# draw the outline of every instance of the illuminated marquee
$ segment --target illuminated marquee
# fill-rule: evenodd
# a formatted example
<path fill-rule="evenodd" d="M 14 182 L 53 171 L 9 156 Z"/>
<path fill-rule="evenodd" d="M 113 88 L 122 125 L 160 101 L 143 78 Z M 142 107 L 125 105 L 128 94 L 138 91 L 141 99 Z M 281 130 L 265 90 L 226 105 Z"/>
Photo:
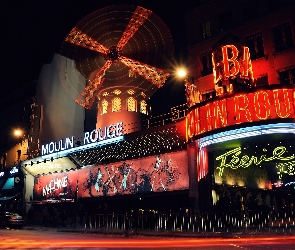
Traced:
<path fill-rule="evenodd" d="M 96 129 L 90 132 L 85 132 L 84 137 L 83 143 L 84 145 L 114 138 L 123 135 L 123 124 L 124 123 L 120 122 L 116 124 L 112 124 L 107 127 L 104 128 L 104 130 L 100 128 L 97 131 Z M 60 140 L 57 142 L 50 142 L 49 144 L 43 145 L 42 146 L 41 155 L 51 154 L 54 153 L 66 150 L 74 147 L 74 137 L 70 137 L 72 138 L 67 138 L 64 140 Z"/>
<path fill-rule="evenodd" d="M 274 89 L 272 90 L 259 90 L 255 92 L 246 94 L 239 94 L 226 98 L 208 103 L 202 106 L 198 106 L 189 112 L 186 119 L 187 140 L 195 136 L 217 129 L 239 124 L 282 118 L 295 118 L 294 110 L 295 100 L 295 94 L 294 89 Z"/>
<path fill-rule="evenodd" d="M 222 46 L 220 50 L 217 50 L 212 53 L 212 61 L 213 69 L 214 83 L 216 84 L 220 81 L 238 77 L 243 78 L 254 80 L 253 76 L 252 65 L 250 58 L 249 48 L 244 46 L 240 46 L 239 50 L 236 45 L 226 45 Z"/>

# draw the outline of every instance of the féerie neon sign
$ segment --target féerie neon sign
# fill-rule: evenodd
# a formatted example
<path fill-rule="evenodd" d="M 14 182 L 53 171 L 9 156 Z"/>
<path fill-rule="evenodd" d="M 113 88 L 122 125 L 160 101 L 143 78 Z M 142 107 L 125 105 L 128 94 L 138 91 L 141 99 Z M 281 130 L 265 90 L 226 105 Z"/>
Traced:
<path fill-rule="evenodd" d="M 283 89 L 261 90 L 251 93 L 236 94 L 236 95 L 211 102 L 208 102 L 204 105 L 198 105 L 188 113 L 186 120 L 187 140 L 195 136 L 220 128 L 228 127 L 228 126 L 259 121 L 284 118 L 295 118 L 294 108 L 295 106 L 295 93 L 293 88 L 285 88 Z"/>
<path fill-rule="evenodd" d="M 259 156 L 250 156 L 242 153 L 241 147 L 238 147 L 227 152 L 215 158 L 217 161 L 221 161 L 220 165 L 215 168 L 219 170 L 219 176 L 222 176 L 225 168 L 237 169 L 242 168 L 247 168 L 252 165 L 258 166 L 262 163 L 267 162 L 271 162 L 276 160 L 283 161 L 280 163 L 278 163 L 276 167 L 280 169 L 278 173 L 280 180 L 283 174 L 295 175 L 295 171 L 294 164 L 295 155 L 287 156 L 284 155 L 287 151 L 286 147 L 282 146 L 277 146 L 273 151 L 271 156 L 267 156 L 263 154 Z M 265 152 L 267 151 L 264 147 L 263 151 Z"/>

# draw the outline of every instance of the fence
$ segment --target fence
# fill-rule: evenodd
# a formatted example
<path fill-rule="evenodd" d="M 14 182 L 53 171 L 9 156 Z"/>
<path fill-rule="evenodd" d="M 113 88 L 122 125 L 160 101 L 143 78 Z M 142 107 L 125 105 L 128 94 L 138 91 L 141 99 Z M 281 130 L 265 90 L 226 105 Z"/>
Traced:
<path fill-rule="evenodd" d="M 131 231 L 139 233 L 144 231 L 155 232 L 182 232 L 199 233 L 222 232 L 283 232 L 295 232 L 295 213 L 294 209 L 283 209 L 281 210 L 257 211 L 244 211 L 241 213 L 215 213 L 193 214 L 186 213 L 184 214 L 175 213 L 167 214 L 152 213 L 146 214 L 90 214 L 85 216 L 81 222 L 78 217 L 74 218 L 67 217 L 65 221 L 61 222 L 59 218 L 53 226 L 83 228 L 86 230 L 117 231 Z M 41 218 L 34 220 L 34 224 L 42 224 L 42 219 Z"/>

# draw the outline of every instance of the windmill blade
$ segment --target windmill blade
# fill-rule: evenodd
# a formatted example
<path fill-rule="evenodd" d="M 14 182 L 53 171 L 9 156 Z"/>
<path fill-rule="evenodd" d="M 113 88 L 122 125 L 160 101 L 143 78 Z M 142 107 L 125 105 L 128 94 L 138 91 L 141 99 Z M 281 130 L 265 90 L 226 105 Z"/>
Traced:
<path fill-rule="evenodd" d="M 109 50 L 101 44 L 86 34 L 80 30 L 78 28 L 74 27 L 66 38 L 65 41 L 87 49 L 95 51 L 103 54 L 107 54 Z"/>
<path fill-rule="evenodd" d="M 90 109 L 96 97 L 95 93 L 96 94 L 99 88 L 102 84 L 104 80 L 104 78 L 103 78 L 107 69 L 109 69 L 112 64 L 112 60 L 108 60 L 103 66 L 96 74 L 94 80 L 89 83 L 82 92 L 76 99 L 75 102 L 83 107 L 87 109 Z"/>
<path fill-rule="evenodd" d="M 121 51 L 122 49 L 129 40 L 139 28 L 152 13 L 152 11 L 151 11 L 139 6 L 138 5 L 132 17 L 129 22 L 129 23 L 120 40 L 118 43 L 117 48 L 117 50 Z"/>
<path fill-rule="evenodd" d="M 133 71 L 137 73 L 143 77 L 147 80 L 155 85 L 159 88 L 162 87 L 165 82 L 169 76 L 170 74 L 166 71 L 137 61 L 120 55 L 119 60 Z"/>

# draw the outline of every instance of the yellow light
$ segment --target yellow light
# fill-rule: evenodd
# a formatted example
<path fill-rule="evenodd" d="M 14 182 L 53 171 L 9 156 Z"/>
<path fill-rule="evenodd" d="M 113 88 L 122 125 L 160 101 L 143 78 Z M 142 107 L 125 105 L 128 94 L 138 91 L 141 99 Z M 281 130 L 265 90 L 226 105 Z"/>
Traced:
<path fill-rule="evenodd" d="M 179 77 L 183 77 L 181 78 L 185 77 L 187 73 L 186 72 L 184 69 L 179 69 L 177 73 Z"/>
<path fill-rule="evenodd" d="M 14 129 L 14 134 L 16 137 L 20 137 L 22 135 L 22 131 L 20 129 L 16 129 L 15 131 Z"/>

